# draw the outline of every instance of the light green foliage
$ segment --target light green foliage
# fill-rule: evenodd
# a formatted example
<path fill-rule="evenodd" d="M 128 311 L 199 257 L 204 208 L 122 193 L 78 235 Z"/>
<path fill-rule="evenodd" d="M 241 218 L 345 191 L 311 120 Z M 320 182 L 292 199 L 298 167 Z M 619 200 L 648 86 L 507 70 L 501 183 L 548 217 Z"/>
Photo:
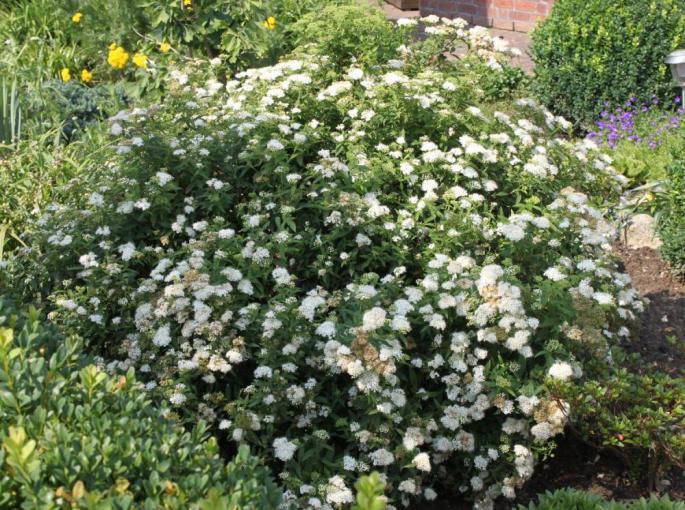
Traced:
<path fill-rule="evenodd" d="M 681 125 L 675 127 L 674 120 L 681 122 L 681 114 L 668 109 L 653 107 L 647 112 L 633 116 L 634 123 L 631 127 L 633 136 L 639 137 L 639 140 L 632 140 L 625 135 L 618 140 L 613 147 L 604 146 L 607 152 L 614 160 L 614 167 L 636 184 L 651 183 L 667 178 L 668 169 L 676 160 L 675 154 L 685 152 L 685 126 Z"/>
<path fill-rule="evenodd" d="M 72 181 L 75 186 L 88 181 L 89 176 L 79 174 L 101 150 L 106 150 L 106 133 L 103 126 L 93 126 L 81 135 L 83 139 L 65 146 L 61 142 L 61 131 L 53 129 L 39 136 L 21 140 L 17 145 L 15 150 L 0 150 L 0 226 L 6 226 L 5 252 L 24 244 L 23 239 L 28 237 L 30 227 L 28 222 L 39 217 L 50 203 L 59 197 L 63 186 Z M 78 176 L 78 181 L 71 180 Z"/>
<path fill-rule="evenodd" d="M 527 507 L 520 505 L 518 510 L 685 510 L 685 503 L 671 501 L 668 496 L 660 498 L 653 497 L 648 500 L 642 499 L 626 503 L 603 500 L 598 494 L 569 489 L 565 489 L 540 495 L 538 503 L 530 503 Z"/>
<path fill-rule="evenodd" d="M 192 509 L 233 510 L 275 508 L 281 496 L 265 468 L 242 446 L 233 461 L 226 465 L 220 457 L 216 441 L 208 436 L 206 426 L 201 421 L 187 432 L 177 423 L 165 418 L 166 411 L 153 403 L 130 371 L 124 376 L 112 377 L 82 354 L 82 343 L 74 338 L 62 338 L 51 326 L 44 326 L 36 309 L 18 312 L 0 299 L 0 477 L 0 508 L 63 508 L 62 502 L 69 502 L 71 508 L 106 509 Z"/>
<path fill-rule="evenodd" d="M 664 192 L 657 194 L 656 207 L 657 231 L 659 237 L 663 243 L 660 250 L 665 259 L 670 263 L 672 268 L 677 274 L 685 275 L 685 148 L 673 152 L 673 161 L 667 170 L 667 177 L 664 183 Z"/>
<path fill-rule="evenodd" d="M 22 116 L 16 79 L 10 85 L 4 77 L 0 79 L 0 144 L 10 145 L 15 143 L 19 140 L 21 133 Z"/>
<path fill-rule="evenodd" d="M 628 141 L 620 141 L 615 148 L 606 150 L 614 160 L 614 165 L 618 171 L 630 178 L 633 183 L 649 183 L 667 178 L 667 169 L 674 163 L 673 156 L 673 151 L 680 148 L 685 150 L 685 133 L 682 129 L 680 132 L 670 133 L 664 136 L 660 147 L 650 148 L 647 144 Z"/>
<path fill-rule="evenodd" d="M 362 476 L 355 484 L 356 492 L 356 503 L 352 506 L 351 510 L 384 510 L 387 506 L 387 501 L 383 494 L 385 486 L 381 480 L 377 472 L 374 472 L 369 475 Z"/>
<path fill-rule="evenodd" d="M 302 17 L 292 28 L 294 41 L 304 55 L 311 52 L 333 59 L 333 64 L 339 69 L 350 65 L 353 61 L 364 67 L 374 66 L 402 56 L 396 51 L 399 46 L 408 42 L 409 35 L 414 33 L 415 29 L 399 27 L 388 22 L 382 10 L 366 5 L 356 4 L 342 7 L 331 6 L 318 11 L 314 11 Z"/>
<path fill-rule="evenodd" d="M 654 94 L 665 98 L 674 96 L 669 69 L 662 61 L 669 52 L 685 45 L 685 4 L 680 0 L 558 0 L 549 17 L 541 23 L 533 33 L 532 53 L 536 64 L 535 89 L 541 101 L 555 112 L 585 126 L 590 126 L 608 102 L 613 107 L 634 96 L 640 101 L 649 101 Z"/>

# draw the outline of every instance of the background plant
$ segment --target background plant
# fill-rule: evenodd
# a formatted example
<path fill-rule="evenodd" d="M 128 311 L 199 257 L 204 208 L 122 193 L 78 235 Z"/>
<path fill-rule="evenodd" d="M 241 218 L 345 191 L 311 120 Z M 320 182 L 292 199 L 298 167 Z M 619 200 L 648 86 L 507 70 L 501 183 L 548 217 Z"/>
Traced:
<path fill-rule="evenodd" d="M 101 126 L 95 125 L 86 130 L 78 141 L 68 145 L 62 143 L 62 130 L 54 128 L 40 135 L 20 140 L 12 150 L 0 150 L 0 225 L 6 228 L 5 253 L 19 246 L 27 246 L 22 239 L 27 239 L 35 219 L 45 212 L 51 202 L 58 199 L 64 185 L 72 182 L 74 186 L 79 186 L 88 181 L 89 176 L 81 173 L 102 150 L 107 150 L 107 130 Z"/>
<path fill-rule="evenodd" d="M 685 379 L 657 372 L 641 375 L 624 368 L 611 367 L 607 370 L 598 371 L 595 379 L 559 390 L 559 395 L 570 402 L 573 410 L 572 422 L 580 435 L 600 449 L 610 450 L 621 458 L 627 468 L 645 484 L 650 492 L 656 490 L 656 481 L 673 469 L 683 469 L 685 454 L 685 409 L 682 404 L 685 397 Z"/>
<path fill-rule="evenodd" d="M 652 182 L 666 177 L 667 168 L 673 161 L 673 154 L 679 148 L 685 147 L 685 131 L 682 125 L 683 109 L 678 98 L 672 103 L 663 104 L 655 97 L 647 103 L 640 103 L 633 97 L 622 106 L 617 107 L 611 111 L 603 111 L 596 123 L 595 130 L 587 134 L 590 139 L 605 146 L 614 159 L 614 163 L 617 169 L 637 183 Z"/>
<path fill-rule="evenodd" d="M 655 204 L 657 224 L 657 232 L 663 243 L 660 250 L 665 259 L 670 263 L 672 270 L 681 275 L 685 275 L 685 150 L 681 148 L 673 151 L 673 159 L 671 164 L 667 169 L 667 177 L 664 183 L 663 192 L 657 194 Z"/>
<path fill-rule="evenodd" d="M 21 135 L 22 114 L 17 86 L 17 82 L 13 81 L 10 85 L 4 77 L 0 81 L 0 144 L 11 145 L 17 142 Z"/>
<path fill-rule="evenodd" d="M 603 500 L 599 495 L 593 493 L 567 489 L 552 491 L 539 496 L 539 501 L 531 503 L 527 506 L 520 505 L 518 510 L 681 510 L 685 509 L 685 504 L 681 502 L 671 501 L 668 496 L 660 498 L 652 497 L 648 500 L 642 499 L 627 503 Z"/>
<path fill-rule="evenodd" d="M 119 377 L 109 376 L 82 353 L 82 343 L 74 338 L 63 338 L 51 326 L 46 326 L 36 309 L 17 310 L 0 300 L 0 488 L 0 506 L 8 508 L 62 508 L 65 502 L 72 508 L 156 508 L 239 509 L 276 508 L 282 496 L 266 469 L 242 446 L 233 461 L 226 465 L 220 457 L 216 441 L 208 436 L 206 426 L 200 422 L 189 432 L 165 417 L 166 411 L 154 404 L 136 382 L 132 371 Z"/>
<path fill-rule="evenodd" d="M 685 45 L 685 6 L 679 0 L 639 0 L 628 2 L 620 0 L 561 0 L 556 2 L 549 17 L 539 24 L 533 33 L 532 52 L 535 63 L 535 91 L 542 102 L 555 112 L 583 126 L 591 126 L 605 108 L 605 103 L 618 106 L 633 96 L 640 103 L 650 101 L 653 95 L 665 100 L 673 95 L 670 72 L 663 62 L 666 54 Z"/>

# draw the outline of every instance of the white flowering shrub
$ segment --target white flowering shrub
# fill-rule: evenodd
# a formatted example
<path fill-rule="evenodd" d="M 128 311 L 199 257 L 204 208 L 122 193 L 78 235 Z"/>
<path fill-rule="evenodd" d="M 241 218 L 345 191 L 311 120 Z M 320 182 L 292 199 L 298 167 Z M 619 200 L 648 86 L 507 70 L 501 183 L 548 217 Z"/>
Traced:
<path fill-rule="evenodd" d="M 418 66 L 411 45 L 386 66 L 336 70 L 323 58 L 294 60 L 242 73 L 225 86 L 215 81 L 200 84 L 177 72 L 178 87 L 161 105 L 116 116 L 111 130 L 120 137 L 116 155 L 97 169 L 70 202 L 55 206 L 41 221 L 35 248 L 14 262 L 17 288 L 40 278 L 55 306 L 51 318 L 67 329 L 86 335 L 110 356 L 112 370 L 135 368 L 149 379 L 148 389 L 168 399 L 182 413 L 212 421 L 228 440 L 248 443 L 271 462 L 298 508 L 339 508 L 353 503 L 352 482 L 365 471 L 380 471 L 393 504 L 435 498 L 441 480 L 449 481 L 485 508 L 499 495 L 512 498 L 566 422 L 568 405 L 548 391 L 553 377 L 571 382 L 583 375 L 584 359 L 609 358 L 611 343 L 629 333 L 626 325 L 642 307 L 626 275 L 619 273 L 607 247 L 616 232 L 602 211 L 620 191 L 621 179 L 591 142 L 569 140 L 567 123 L 528 100 L 481 105 L 480 72 L 498 73 L 503 56 L 482 29 L 464 31 L 457 22 L 432 30 L 470 44 L 472 52 L 458 60 Z"/>

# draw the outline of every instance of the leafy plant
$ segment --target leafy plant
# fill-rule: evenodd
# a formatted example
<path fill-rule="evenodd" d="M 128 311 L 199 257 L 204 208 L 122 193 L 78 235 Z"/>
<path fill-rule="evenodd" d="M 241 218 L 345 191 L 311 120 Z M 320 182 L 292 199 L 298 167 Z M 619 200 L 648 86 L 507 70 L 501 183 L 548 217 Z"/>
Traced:
<path fill-rule="evenodd" d="M 554 111 L 585 127 L 590 126 L 606 108 L 605 104 L 617 106 L 634 96 L 638 102 L 649 102 L 653 95 L 665 100 L 673 94 L 669 69 L 664 63 L 665 55 L 685 44 L 685 5 L 679 0 L 638 0 L 627 2 L 620 0 L 558 0 L 555 4 L 549 17 L 540 23 L 533 33 L 531 50 L 535 63 L 535 90 L 541 101 Z"/>
<path fill-rule="evenodd" d="M 685 416 L 685 379 L 660 373 L 637 375 L 624 368 L 610 368 L 602 375 L 578 385 L 569 386 L 559 391 L 560 396 L 569 402 L 573 411 L 572 421 L 580 434 L 592 443 L 617 453 L 632 470 L 646 481 L 650 490 L 654 490 L 658 474 L 666 472 L 673 466 L 685 469 Z"/>
<path fill-rule="evenodd" d="M 62 129 L 55 128 L 40 135 L 20 140 L 15 149 L 0 157 L 0 225 L 4 227 L 5 237 L 5 251 L 26 245 L 23 239 L 31 228 L 29 223 L 35 221 L 50 204 L 59 197 L 62 187 L 78 176 L 79 180 L 73 181 L 74 185 L 81 184 L 88 180 L 88 176 L 79 174 L 99 152 L 98 145 L 106 142 L 106 130 L 100 126 L 93 126 L 82 133 L 83 140 L 66 146 L 62 144 Z"/>
<path fill-rule="evenodd" d="M 676 274 L 685 275 L 685 147 L 673 151 L 673 162 L 667 169 L 667 176 L 663 188 L 663 192 L 657 194 L 655 204 L 658 236 L 663 242 L 660 250 L 664 258 L 670 263 L 673 270 Z"/>
<path fill-rule="evenodd" d="M 385 510 L 387 503 L 386 499 L 383 495 L 385 486 L 377 472 L 374 472 L 369 475 L 362 476 L 355 484 L 357 492 L 356 499 L 356 503 L 352 506 L 351 510 Z"/>
<path fill-rule="evenodd" d="M 665 178 L 668 167 L 672 164 L 674 152 L 680 148 L 685 149 L 685 129 L 682 124 L 684 110 L 680 104 L 680 98 L 671 104 L 663 104 L 655 97 L 647 103 L 640 103 L 634 98 L 629 99 L 624 105 L 617 107 L 612 111 L 603 111 L 596 123 L 595 130 L 588 134 L 588 138 L 603 145 L 614 159 L 615 167 L 625 175 L 638 183 L 651 182 Z"/>
<path fill-rule="evenodd" d="M 642 499 L 626 503 L 603 500 L 600 495 L 571 489 L 564 489 L 553 492 L 548 492 L 540 496 L 537 503 L 533 502 L 527 506 L 519 505 L 519 510 L 685 510 L 685 503 L 671 501 L 667 495 L 661 498 L 653 497 L 648 500 Z"/>
<path fill-rule="evenodd" d="M 406 42 L 409 33 L 413 33 L 412 25 L 400 25 L 389 23 L 383 11 L 368 5 L 353 4 L 344 6 L 332 5 L 319 10 L 314 10 L 304 16 L 290 28 L 295 46 L 299 46 L 303 54 L 313 51 L 320 55 L 333 59 L 333 63 L 338 70 L 348 66 L 353 62 L 364 67 L 370 67 L 400 57 L 396 49 Z"/>
<path fill-rule="evenodd" d="M 0 117 L 0 144 L 12 145 L 18 141 L 21 135 L 22 115 L 19 100 L 16 80 L 12 82 L 12 85 L 8 88 L 7 80 L 3 77 L 0 81 L 0 100 L 1 104 Z"/>
<path fill-rule="evenodd" d="M 208 436 L 206 426 L 200 421 L 188 433 L 179 424 L 168 419 L 166 410 L 155 405 L 134 377 L 132 370 L 119 377 L 109 376 L 82 353 L 82 343 L 74 338 L 62 338 L 51 326 L 45 326 L 36 310 L 17 311 L 0 298 L 0 485 L 0 508 L 62 508 L 64 501 L 72 508 L 145 508 L 248 509 L 277 508 L 281 495 L 265 468 L 241 445 L 236 456 L 227 466 L 220 458 L 216 441 Z"/>
<path fill-rule="evenodd" d="M 403 58 L 367 67 L 354 63 L 340 70 L 334 58 L 298 54 L 275 65 L 241 72 L 225 84 L 200 73 L 174 72 L 163 104 L 119 114 L 109 124 L 117 149 L 88 166 L 89 181 L 48 210 L 34 226 L 30 249 L 9 260 L 2 286 L 9 291 L 40 294 L 59 328 L 82 336 L 111 361 L 112 370 L 140 369 L 158 398 L 170 402 L 175 413 L 194 422 L 199 415 L 213 421 L 222 439 L 247 443 L 276 470 L 297 506 L 353 504 L 352 482 L 371 469 L 384 474 L 389 496 L 401 503 L 436 498 L 435 484 L 446 479 L 485 505 L 501 493 L 510 499 L 534 471 L 535 461 L 553 448 L 550 439 L 563 431 L 567 407 L 549 392 L 552 379 L 579 379 L 588 361 L 604 357 L 643 304 L 606 249 L 616 233 L 602 209 L 617 199 L 624 181 L 592 143 L 568 140 L 568 124 L 531 100 L 510 100 L 505 114 L 490 102 L 480 86 L 484 74 L 501 72 L 508 57 L 483 28 L 466 29 L 459 20 L 430 24 L 425 42 L 406 40 Z M 461 45 L 470 49 L 459 60 L 442 59 L 446 51 Z"/>

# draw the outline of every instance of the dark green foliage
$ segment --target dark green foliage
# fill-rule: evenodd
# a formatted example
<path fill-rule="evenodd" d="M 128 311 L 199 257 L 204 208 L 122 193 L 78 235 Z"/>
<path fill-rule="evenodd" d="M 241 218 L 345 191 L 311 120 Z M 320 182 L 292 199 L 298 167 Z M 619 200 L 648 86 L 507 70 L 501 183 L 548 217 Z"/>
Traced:
<path fill-rule="evenodd" d="M 558 0 L 551 14 L 533 33 L 532 53 L 536 64 L 536 91 L 542 101 L 555 112 L 584 125 L 590 125 L 605 107 L 605 101 L 614 106 L 634 96 L 642 101 L 650 100 L 652 96 L 670 97 L 675 94 L 671 84 L 670 70 L 663 62 L 667 53 L 685 45 L 685 3 L 679 0 Z"/>
<path fill-rule="evenodd" d="M 485 75 L 481 86 L 487 99 L 496 101 L 514 96 L 516 92 L 529 84 L 530 79 L 521 68 L 509 65 L 504 65 L 502 73 L 490 73 Z"/>
<path fill-rule="evenodd" d="M 65 140 L 69 141 L 80 131 L 88 125 L 112 115 L 127 105 L 128 99 L 121 85 L 89 87 L 74 81 L 66 82 L 55 80 L 44 83 L 40 98 L 35 106 L 43 111 L 34 112 L 33 117 L 41 117 L 50 124 L 61 126 L 61 131 Z"/>
<path fill-rule="evenodd" d="M 604 500 L 596 494 L 569 489 L 564 489 L 553 492 L 548 492 L 540 496 L 538 504 L 532 503 L 528 506 L 519 506 L 519 510 L 685 510 L 685 503 L 672 501 L 666 496 L 662 498 L 652 498 L 648 500 L 642 499 L 627 503 L 615 502 L 614 501 L 608 502 Z"/>
<path fill-rule="evenodd" d="M 682 149 L 673 153 L 673 162 L 667 171 L 667 179 L 665 185 L 666 192 L 658 194 L 657 209 L 657 228 L 658 234 L 663 243 L 661 250 L 662 255 L 671 265 L 674 272 L 681 275 L 685 275 L 685 150 Z"/>
<path fill-rule="evenodd" d="M 165 418 L 166 412 L 151 402 L 130 371 L 126 376 L 111 377 L 82 354 L 82 346 L 78 339 L 61 337 L 54 329 L 43 324 L 37 311 L 17 312 L 0 299 L 0 484 L 0 508 L 62 508 L 61 501 L 71 502 L 71 508 L 107 509 L 252 509 L 275 508 L 280 500 L 280 493 L 266 469 L 243 447 L 228 466 L 220 457 L 215 439 L 209 437 L 202 421 L 187 433 L 178 423 Z"/>
<path fill-rule="evenodd" d="M 623 368 L 611 368 L 603 375 L 579 385 L 570 385 L 561 392 L 564 399 L 569 401 L 573 414 L 573 421 L 579 432 L 594 444 L 610 447 L 622 453 L 627 463 L 647 479 L 653 481 L 656 470 L 665 470 L 673 464 L 684 467 L 685 449 L 685 379 L 657 372 L 646 375 L 635 374 Z"/>

